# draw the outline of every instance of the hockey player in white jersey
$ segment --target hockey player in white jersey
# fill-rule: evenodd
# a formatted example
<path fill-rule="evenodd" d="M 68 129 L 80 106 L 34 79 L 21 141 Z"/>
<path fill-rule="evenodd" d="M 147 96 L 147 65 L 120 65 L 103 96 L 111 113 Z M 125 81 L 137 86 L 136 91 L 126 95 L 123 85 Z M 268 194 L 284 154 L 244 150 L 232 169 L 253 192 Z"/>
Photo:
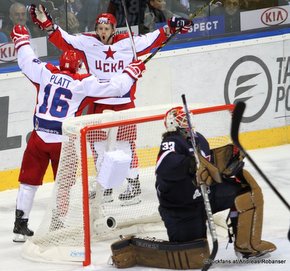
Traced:
<path fill-rule="evenodd" d="M 55 179 L 57 171 L 61 147 L 61 143 L 63 139 L 62 132 L 62 122 L 67 118 L 80 115 L 83 107 L 91 100 L 95 100 L 100 97 L 121 96 L 128 92 L 130 88 L 138 78 L 142 76 L 145 66 L 141 61 L 136 61 L 126 67 L 123 73 L 113 78 L 108 82 L 104 83 L 100 82 L 95 76 L 88 74 L 77 74 L 82 62 L 76 51 L 72 50 L 65 51 L 60 58 L 60 68 L 48 63 L 42 62 L 36 56 L 30 45 L 29 35 L 28 31 L 24 26 L 16 25 L 11 32 L 11 36 L 18 54 L 18 64 L 22 71 L 27 77 L 37 88 L 37 102 L 34 115 L 34 129 L 27 144 L 22 163 L 19 178 L 20 185 L 17 198 L 16 211 L 16 215 L 13 232 L 16 234 L 14 241 L 19 242 L 23 242 L 27 236 L 32 236 L 33 232 L 28 227 L 28 220 L 36 190 L 42 183 L 43 177 L 50 161 L 51 162 Z"/>
<path fill-rule="evenodd" d="M 70 35 L 58 26 L 53 23 L 52 19 L 41 4 L 38 9 L 33 5 L 31 5 L 30 11 L 33 22 L 37 24 L 42 29 L 46 29 L 49 35 L 49 40 L 57 47 L 62 50 L 74 48 L 81 52 L 87 71 L 95 75 L 102 80 L 107 80 L 118 74 L 122 73 L 123 69 L 131 62 L 134 57 L 131 46 L 132 46 L 128 34 L 116 34 L 116 27 L 117 23 L 116 18 L 111 14 L 105 12 L 96 17 L 96 34 L 83 34 L 78 36 Z M 135 140 L 136 140 L 136 125 L 121 126 L 122 131 L 118 130 L 116 143 L 115 147 L 124 151 L 132 157 L 129 173 L 127 177 L 128 183 L 128 187 L 126 191 L 118 196 L 121 201 L 131 201 L 129 204 L 141 202 L 134 196 L 138 196 L 141 192 L 138 171 L 138 158 L 136 154 Z M 186 33 L 192 30 L 192 22 L 186 19 L 174 17 L 168 21 L 168 25 L 145 35 L 133 36 L 137 54 L 139 56 L 149 53 L 152 49 L 161 45 L 168 37 L 171 33 L 175 32 L 177 27 L 181 29 L 180 33 Z M 89 107 L 88 114 L 97 113 L 101 113 L 107 110 L 119 111 L 129 109 L 135 107 L 135 98 L 136 84 L 134 84 L 128 93 L 120 97 L 100 99 L 94 103 Z M 106 141 L 101 140 L 93 143 L 95 152 L 98 157 L 96 165 L 98 172 L 106 146 Z M 109 189 L 103 194 L 110 196 L 113 190 Z M 105 137 L 101 134 L 98 138 Z"/>

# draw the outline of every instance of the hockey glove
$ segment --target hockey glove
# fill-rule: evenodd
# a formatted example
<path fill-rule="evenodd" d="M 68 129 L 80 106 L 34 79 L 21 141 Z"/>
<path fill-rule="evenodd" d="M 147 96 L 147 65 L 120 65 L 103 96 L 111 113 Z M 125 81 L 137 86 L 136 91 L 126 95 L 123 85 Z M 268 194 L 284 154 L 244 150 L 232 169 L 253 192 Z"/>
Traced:
<path fill-rule="evenodd" d="M 213 158 L 214 158 L 214 165 L 218 168 L 220 172 L 223 176 L 228 177 L 234 176 L 240 172 L 243 169 L 244 165 L 244 155 L 240 152 L 238 148 L 232 144 L 230 144 L 217 148 L 211 150 Z"/>
<path fill-rule="evenodd" d="M 38 10 L 34 4 L 31 4 L 29 10 L 33 23 L 37 25 L 42 30 L 44 30 L 48 28 L 53 26 L 53 22 L 52 18 L 45 7 L 44 6 L 40 4 Z"/>
<path fill-rule="evenodd" d="M 128 74 L 132 79 L 138 80 L 138 78 L 142 77 L 142 73 L 144 72 L 146 68 L 144 62 L 140 60 L 135 60 L 125 68 L 123 72 Z"/>
<path fill-rule="evenodd" d="M 206 184 L 208 186 L 212 185 L 213 182 L 221 183 L 222 182 L 221 177 L 217 168 L 205 158 L 201 155 L 198 155 L 199 157 L 200 164 L 198 169 L 197 172 L 197 176 L 196 185 L 198 186 L 202 184 Z"/>
<path fill-rule="evenodd" d="M 10 36 L 13 42 L 14 42 L 15 48 L 16 49 L 18 50 L 21 46 L 25 45 L 30 44 L 30 38 L 29 33 L 26 27 L 18 24 L 14 26 L 11 33 L 10 32 Z"/>
<path fill-rule="evenodd" d="M 173 18 L 168 19 L 167 23 L 170 29 L 170 33 L 172 34 L 178 31 L 183 34 L 185 33 L 192 32 L 193 24 L 194 23 L 190 20 L 183 18 L 180 17 L 180 18 L 173 16 L 175 17 L 171 17 Z"/>

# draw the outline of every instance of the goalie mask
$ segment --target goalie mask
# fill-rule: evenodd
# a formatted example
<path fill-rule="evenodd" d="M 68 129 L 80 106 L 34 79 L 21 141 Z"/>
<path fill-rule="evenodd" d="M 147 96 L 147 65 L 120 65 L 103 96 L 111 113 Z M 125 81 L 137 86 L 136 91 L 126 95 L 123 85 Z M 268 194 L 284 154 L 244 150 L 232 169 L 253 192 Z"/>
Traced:
<path fill-rule="evenodd" d="M 168 132 L 172 132 L 179 131 L 182 135 L 186 137 L 190 137 L 188 124 L 186 116 L 186 113 L 184 112 L 182 107 L 175 107 L 166 112 L 164 122 L 166 129 Z M 190 115 L 190 120 L 192 128 L 194 129 L 191 112 Z"/>
<path fill-rule="evenodd" d="M 82 62 L 82 61 L 77 52 L 73 50 L 68 50 L 63 53 L 60 58 L 60 70 L 64 71 L 68 71 L 72 73 L 76 73 L 81 68 Z"/>

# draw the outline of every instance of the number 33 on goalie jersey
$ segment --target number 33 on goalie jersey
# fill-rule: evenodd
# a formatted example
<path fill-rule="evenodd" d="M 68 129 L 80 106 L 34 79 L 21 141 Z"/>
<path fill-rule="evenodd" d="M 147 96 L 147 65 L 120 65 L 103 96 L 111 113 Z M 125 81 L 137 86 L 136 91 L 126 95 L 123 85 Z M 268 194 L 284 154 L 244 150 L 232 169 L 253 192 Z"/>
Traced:
<path fill-rule="evenodd" d="M 156 186 L 158 198 L 161 205 L 172 208 L 183 206 L 187 207 L 199 201 L 202 201 L 202 198 L 195 195 L 196 188 L 192 181 L 194 177 L 189 171 L 190 164 L 190 160 L 194 159 L 192 152 L 193 150 L 192 145 L 189 140 L 185 139 L 183 135 L 176 133 L 166 133 L 163 137 L 157 159 L 156 168 Z M 200 148 L 203 156 L 210 160 L 210 149 L 207 141 L 201 134 L 197 133 L 197 137 L 195 138 L 196 142 Z"/>
<path fill-rule="evenodd" d="M 38 59 L 29 44 L 20 47 L 18 51 L 18 64 L 22 71 L 37 88 L 37 104 L 35 109 L 34 122 L 34 128 L 39 136 L 46 142 L 62 142 L 62 123 L 66 118 L 80 115 L 81 111 L 88 103 L 101 97 L 123 96 L 130 89 L 135 80 L 125 73 L 116 76 L 108 82 L 101 83 L 97 78 L 89 74 L 74 74 L 64 71 L 59 70 L 56 66 L 43 62 Z"/>

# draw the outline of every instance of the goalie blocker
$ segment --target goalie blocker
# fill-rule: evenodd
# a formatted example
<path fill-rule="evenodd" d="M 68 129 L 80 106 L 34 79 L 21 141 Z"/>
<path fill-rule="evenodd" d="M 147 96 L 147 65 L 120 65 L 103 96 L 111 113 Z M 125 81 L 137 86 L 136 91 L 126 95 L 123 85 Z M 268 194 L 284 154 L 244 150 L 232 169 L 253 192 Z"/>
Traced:
<path fill-rule="evenodd" d="M 205 239 L 196 240 L 191 242 L 182 243 L 170 242 L 161 240 L 137 238 L 133 236 L 131 236 L 115 242 L 111 246 L 113 264 L 118 268 L 129 268 L 137 265 L 144 266 L 162 268 L 181 270 L 179 269 L 194 269 L 201 268 L 209 255 L 209 249 L 207 240 Z"/>

